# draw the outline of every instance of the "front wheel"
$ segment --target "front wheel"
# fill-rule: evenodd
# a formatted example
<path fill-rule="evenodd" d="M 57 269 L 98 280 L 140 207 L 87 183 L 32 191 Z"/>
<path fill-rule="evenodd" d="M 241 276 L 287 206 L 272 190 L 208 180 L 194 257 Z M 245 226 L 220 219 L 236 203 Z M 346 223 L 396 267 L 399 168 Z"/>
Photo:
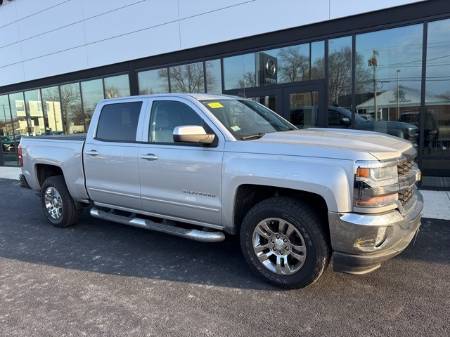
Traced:
<path fill-rule="evenodd" d="M 75 224 L 78 220 L 80 209 L 79 205 L 73 200 L 68 190 L 63 177 L 61 176 L 51 176 L 45 180 L 41 188 L 41 203 L 44 214 L 49 222 L 56 227 L 67 227 Z"/>
<path fill-rule="evenodd" d="M 308 205 L 291 198 L 275 197 L 263 201 L 254 206 L 246 215 L 241 226 L 240 238 L 243 254 L 251 269 L 266 280 L 277 286 L 285 288 L 297 288 L 304 287 L 316 281 L 324 271 L 329 261 L 329 248 L 320 219 L 317 215 Z"/>

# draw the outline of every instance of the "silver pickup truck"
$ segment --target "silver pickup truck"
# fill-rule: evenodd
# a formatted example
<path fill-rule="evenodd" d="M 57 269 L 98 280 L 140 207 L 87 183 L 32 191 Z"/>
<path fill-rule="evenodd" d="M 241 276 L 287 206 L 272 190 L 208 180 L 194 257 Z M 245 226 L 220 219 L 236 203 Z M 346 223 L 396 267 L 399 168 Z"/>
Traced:
<path fill-rule="evenodd" d="M 86 136 L 22 137 L 19 149 L 23 184 L 40 192 L 43 211 L 49 222 L 59 228 L 76 224 L 83 206 L 89 207 L 91 216 L 205 242 L 217 242 L 225 239 L 225 234 L 239 235 L 243 254 L 251 269 L 271 283 L 286 288 L 303 287 L 317 280 L 331 261 L 335 271 L 361 274 L 375 270 L 385 261 L 403 251 L 413 239 L 420 226 L 423 201 L 415 186 L 421 175 L 415 163 L 416 150 L 409 141 L 373 132 L 333 129 L 312 129 L 300 130 L 269 109 L 251 100 L 234 97 L 197 94 L 165 94 L 105 100 L 97 105 Z"/>

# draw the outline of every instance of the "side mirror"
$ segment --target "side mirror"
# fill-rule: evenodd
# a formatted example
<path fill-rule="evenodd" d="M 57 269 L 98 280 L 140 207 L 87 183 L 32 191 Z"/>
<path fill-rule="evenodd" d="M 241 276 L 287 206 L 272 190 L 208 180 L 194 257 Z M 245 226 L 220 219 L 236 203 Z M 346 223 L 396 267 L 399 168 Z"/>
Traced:
<path fill-rule="evenodd" d="M 194 143 L 199 144 L 212 144 L 215 139 L 215 134 L 207 134 L 205 130 L 202 126 L 190 125 L 180 126 L 174 128 L 173 135 L 174 142 Z"/>
<path fill-rule="evenodd" d="M 342 125 L 348 126 L 352 123 L 351 122 L 350 118 L 346 117 L 342 117 L 340 121 Z"/>

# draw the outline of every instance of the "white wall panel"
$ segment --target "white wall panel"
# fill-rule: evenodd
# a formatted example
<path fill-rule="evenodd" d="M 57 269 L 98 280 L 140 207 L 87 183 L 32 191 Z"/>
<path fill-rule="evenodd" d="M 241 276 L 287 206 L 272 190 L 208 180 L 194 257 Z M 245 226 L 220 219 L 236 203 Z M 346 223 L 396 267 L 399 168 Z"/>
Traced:
<path fill-rule="evenodd" d="M 7 4 L 3 5 L 0 11 L 0 29 L 2 29 L 7 25 L 8 25 L 17 20 L 18 14 L 17 10 L 17 6 L 16 6 L 11 3 L 12 4 Z"/>
<path fill-rule="evenodd" d="M 73 71 L 89 67 L 87 65 L 86 52 L 85 47 L 81 48 L 74 49 L 48 56 L 44 58 L 33 59 L 23 63 L 24 71 L 24 80 L 26 81 L 38 78 L 46 77 Z"/>
<path fill-rule="evenodd" d="M 23 65 L 24 64 L 20 63 L 12 66 L 4 67 L 0 67 L 0 86 L 2 85 L 6 85 L 12 83 L 19 83 L 25 81 L 24 76 Z"/>
<path fill-rule="evenodd" d="M 410 3 L 422 1 L 423 0 L 379 0 L 375 1 L 363 0 L 330 0 L 330 19 L 348 16 L 381 9 L 391 7 L 403 5 Z"/>
<path fill-rule="evenodd" d="M 156 27 L 152 29 L 113 39 L 106 40 L 102 42 L 93 44 L 87 46 L 88 60 L 88 64 L 89 68 L 99 66 L 106 64 L 110 64 L 142 57 L 142 55 L 156 55 L 172 51 L 179 48 L 179 38 L 178 23 L 174 23 Z"/>
<path fill-rule="evenodd" d="M 14 2 L 6 4 L 9 6 L 16 6 L 20 18 L 26 17 L 34 14 L 39 13 L 38 15 L 40 15 L 42 11 L 48 8 L 74 1 L 72 0 L 15 0 Z"/>
<path fill-rule="evenodd" d="M 120 10 L 116 10 L 106 14 L 98 16 L 94 19 L 86 20 L 85 24 L 86 34 L 86 41 L 89 43 L 132 32 L 163 24 L 172 21 L 176 21 L 178 17 L 177 12 L 178 11 L 177 0 L 170 0 L 162 1 L 150 0 L 152 1 L 138 2 L 134 5 L 126 7 Z M 92 14 L 86 11 L 85 15 L 88 17 Z"/>
<path fill-rule="evenodd" d="M 200 14 L 205 13 L 227 7 L 255 1 L 256 0 L 224 0 L 218 1 L 204 0 L 188 1 L 180 1 L 180 17 L 187 17 Z"/>
<path fill-rule="evenodd" d="M 19 62 L 20 58 L 20 55 L 22 55 L 21 46 L 20 44 L 15 44 L 15 45 L 0 49 L 0 68 L 7 65 L 15 63 L 21 63 Z"/>
<path fill-rule="evenodd" d="M 83 23 L 78 23 L 80 24 L 73 25 L 66 28 L 55 31 L 21 43 L 22 44 L 23 56 L 25 60 L 43 56 L 49 54 L 62 52 L 68 49 L 74 48 L 78 46 L 82 46 L 84 44 Z M 57 44 L 53 42 L 57 40 Z"/>
<path fill-rule="evenodd" d="M 8 25 L 0 29 L 0 53 L 3 48 L 7 48 L 7 45 L 14 43 L 20 39 L 19 30 L 19 29 L 18 25 Z"/>
<path fill-rule="evenodd" d="M 72 23 L 83 20 L 83 10 L 78 1 L 71 1 L 62 3 L 56 7 L 50 8 L 36 15 L 33 15 L 23 19 L 18 23 L 20 32 L 20 38 L 25 39 L 48 32 L 53 30 L 60 29 Z M 28 1 L 17 0 L 19 1 L 27 3 Z M 57 42 L 58 40 L 53 40 Z"/>
<path fill-rule="evenodd" d="M 414 2 L 414 0 L 381 0 L 375 1 L 349 0 L 280 0 L 275 2 L 267 0 L 87 0 L 16 0 L 0 6 L 0 86 L 69 72 L 174 51 L 307 24 L 378 9 Z M 82 22 L 71 25 L 75 21 Z"/>
<path fill-rule="evenodd" d="M 207 14 L 198 16 L 181 21 L 181 47 L 186 48 L 253 35 L 278 30 L 295 26 L 299 26 L 314 22 L 324 21 L 328 19 L 328 0 L 315 0 L 314 2 L 293 0 L 286 0 L 277 2 L 276 5 L 263 0 L 259 0 Z"/>

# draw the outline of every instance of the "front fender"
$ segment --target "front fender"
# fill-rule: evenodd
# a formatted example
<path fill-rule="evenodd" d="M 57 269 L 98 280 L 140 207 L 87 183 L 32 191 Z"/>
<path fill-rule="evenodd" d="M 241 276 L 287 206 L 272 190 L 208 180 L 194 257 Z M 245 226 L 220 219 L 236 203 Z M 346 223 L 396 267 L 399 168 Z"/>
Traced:
<path fill-rule="evenodd" d="M 239 186 L 247 184 L 285 188 L 313 193 L 322 197 L 325 201 L 329 211 L 338 212 L 350 212 L 352 207 L 353 165 L 353 161 L 348 160 L 280 155 L 273 155 L 241 153 L 225 153 L 223 165 L 222 197 L 223 203 L 222 222 L 226 231 L 234 233 L 234 211 L 236 194 Z"/>

